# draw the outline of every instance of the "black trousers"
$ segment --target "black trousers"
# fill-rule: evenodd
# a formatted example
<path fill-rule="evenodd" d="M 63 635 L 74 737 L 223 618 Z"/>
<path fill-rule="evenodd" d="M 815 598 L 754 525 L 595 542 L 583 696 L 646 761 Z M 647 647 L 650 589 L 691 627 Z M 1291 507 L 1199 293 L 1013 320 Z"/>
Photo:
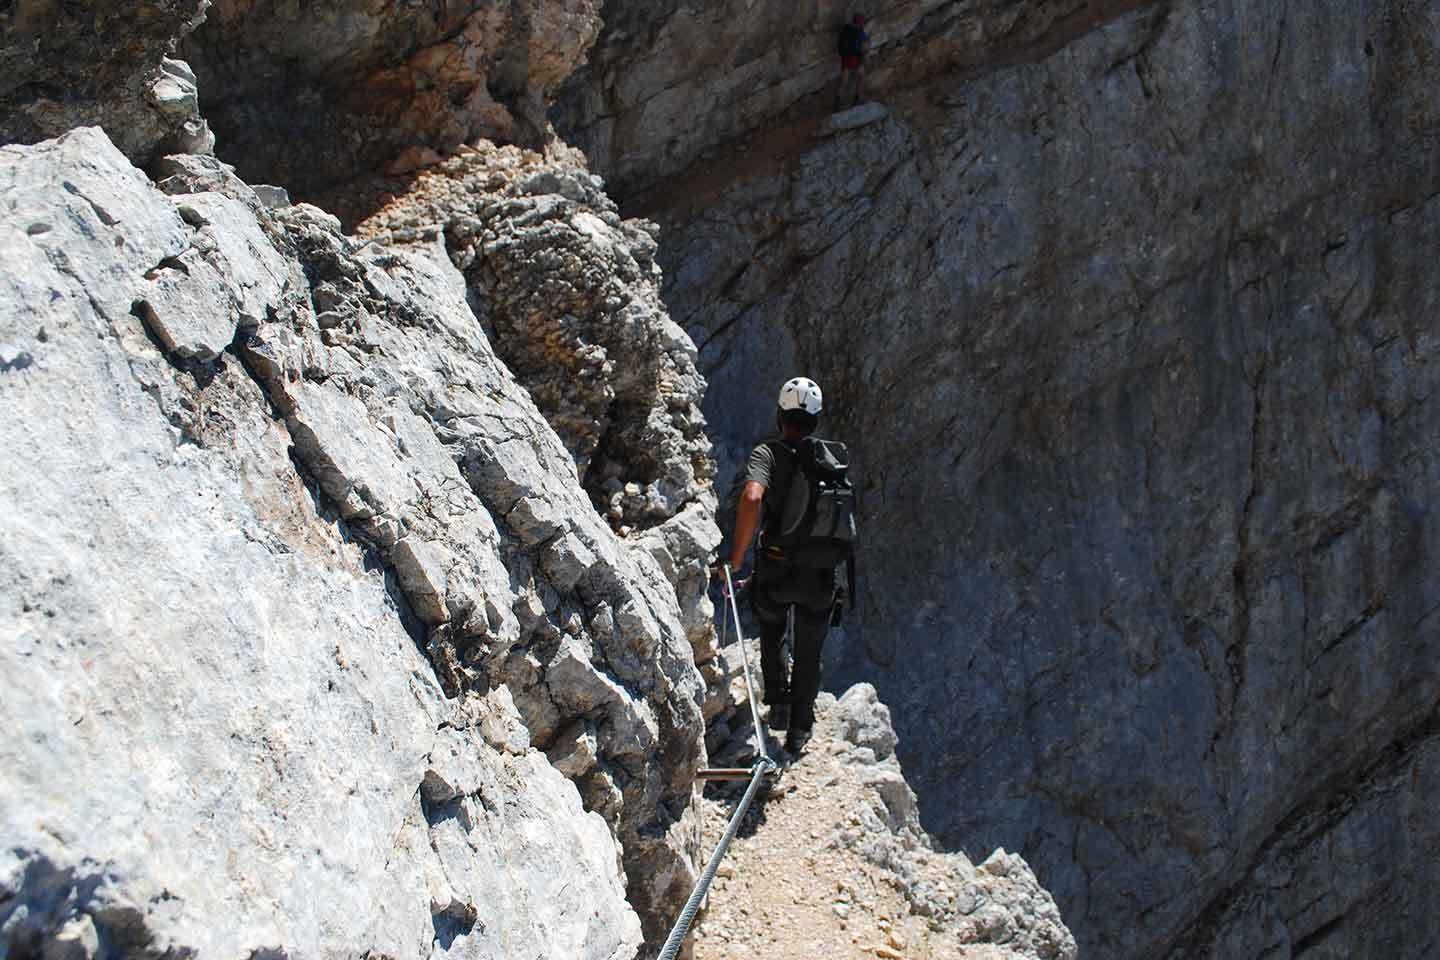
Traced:
<path fill-rule="evenodd" d="M 808 732 L 814 724 L 814 703 L 821 686 L 821 656 L 835 598 L 834 571 L 790 567 L 772 562 L 757 568 L 750 604 L 760 629 L 764 702 L 771 705 L 788 703 L 791 707 L 790 728 Z M 793 665 L 787 676 L 782 649 L 788 614 L 794 610 Z"/>

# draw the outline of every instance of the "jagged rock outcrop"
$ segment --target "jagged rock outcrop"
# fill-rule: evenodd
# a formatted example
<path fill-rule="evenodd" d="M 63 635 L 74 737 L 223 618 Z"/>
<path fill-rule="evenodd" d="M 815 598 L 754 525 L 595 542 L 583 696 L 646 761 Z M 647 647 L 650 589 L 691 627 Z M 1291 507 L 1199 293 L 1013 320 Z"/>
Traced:
<path fill-rule="evenodd" d="M 165 153 L 209 153 L 215 140 L 198 111 L 196 79 L 185 62 L 171 58 L 177 38 L 201 23 L 210 0 L 133 0 L 118 4 L 65 4 L 23 0 L 0 6 L 0 143 L 36 143 L 89 123 L 103 126 L 117 145 L 134 163 L 143 166 Z"/>
<path fill-rule="evenodd" d="M 516 3 L 470 0 L 460 3 L 398 4 L 385 0 L 326 0 L 297 4 L 280 0 L 215 0 L 205 27 L 186 39 L 184 53 L 199 75 L 206 114 L 245 179 L 279 183 L 302 197 L 365 174 L 413 170 L 440 159 L 441 153 L 482 138 L 535 145 L 547 140 L 546 101 L 584 55 L 599 27 L 599 0 L 526 0 Z"/>
<path fill-rule="evenodd" d="M 612 529 L 655 558 L 675 590 L 696 663 L 705 664 L 717 653 L 706 563 L 720 537 L 714 522 L 713 464 L 699 406 L 706 385 L 696 370 L 694 343 L 670 318 L 659 298 L 653 223 L 623 220 L 576 154 L 554 145 L 544 155 L 484 143 L 397 187 L 401 193 L 362 203 L 379 209 L 356 226 L 359 235 L 388 243 L 429 249 L 447 257 L 466 278 L 468 295 L 497 351 L 570 450 L 581 483 Z M 370 184 L 372 191 L 388 184 L 381 179 Z"/>
<path fill-rule="evenodd" d="M 871 677 L 892 709 L 927 826 L 950 845 L 1018 847 L 1057 897 L 1084 950 L 1108 957 L 1357 955 L 1428 956 L 1436 942 L 1435 817 L 1419 813 L 1430 782 L 1439 684 L 1435 624 L 1437 362 L 1430 255 L 1440 226 L 1434 13 L 1413 4 L 1309 5 L 1195 1 L 1151 4 L 1089 30 L 1118 4 L 1070 4 L 1060 30 L 1019 59 L 1007 35 L 956 35 L 958 60 L 983 69 L 931 76 L 918 85 L 871 70 L 871 93 L 885 105 L 859 126 L 807 115 L 727 143 L 761 114 L 675 95 L 700 117 L 695 135 L 643 124 L 666 100 L 625 93 L 647 85 L 651 55 L 683 22 L 630 5 L 631 22 L 601 36 L 583 96 L 565 122 L 604 173 L 634 187 L 632 209 L 661 221 L 667 304 L 699 344 L 723 483 L 743 448 L 770 424 L 775 384 L 801 370 L 826 387 L 831 431 L 850 441 L 863 482 L 862 616 L 847 628 L 831 678 Z M 879 62 L 908 19 L 874 11 Z M 682 89 L 721 90 L 735 61 L 726 60 Z M 918 24 L 956 20 L 972 5 L 938 3 Z M 737 3 L 709 11 L 715 28 L 749 21 Z M 1059 5 L 1010 3 L 1016 24 Z"/>
<path fill-rule="evenodd" d="M 269 212 L 254 192 L 214 160 L 177 158 L 157 191 L 97 130 L 79 130 L 57 141 L 0 151 L 5 191 L 2 403 L 7 437 L 6 620 L 6 725 L 22 734 L 6 742 L 0 796 L 7 842 L 1 920 L 11 950 L 96 940 L 97 950 L 194 949 L 435 953 L 630 956 L 641 942 L 634 903 L 648 923 L 660 923 L 692 882 L 684 818 L 699 746 L 701 685 L 673 589 L 648 549 L 619 541 L 578 485 L 571 455 L 494 353 L 450 262 L 341 236 L 334 218 L 305 205 Z M 590 742 L 578 757 L 565 737 Z"/>
<path fill-rule="evenodd" d="M 705 386 L 696 369 L 694 343 L 668 316 L 660 300 L 654 224 L 620 218 L 601 181 L 583 169 L 582 158 L 563 151 L 552 157 L 488 146 L 467 152 L 422 175 L 358 227 L 359 235 L 399 243 L 442 243 L 454 265 L 463 272 L 497 350 L 569 448 L 583 482 L 603 514 L 622 535 L 656 526 L 692 503 L 711 499 L 712 464 L 699 406 Z"/>
<path fill-rule="evenodd" d="M 838 832 L 833 841 L 855 847 L 866 859 L 887 869 L 914 912 L 931 920 L 931 926 L 952 933 L 958 944 L 993 943 L 1005 956 L 1073 960 L 1078 955 L 1075 940 L 1065 926 L 1055 902 L 1020 856 L 996 848 L 977 867 L 961 852 L 938 852 L 919 822 L 917 801 L 894 754 L 898 741 L 887 706 L 880 701 L 872 684 L 858 683 L 838 698 L 828 719 L 837 724 L 840 741 L 848 746 L 841 763 L 855 768 L 856 778 L 868 790 L 870 803 L 858 814 L 859 824 Z"/>
<path fill-rule="evenodd" d="M 860 682 L 838 699 L 825 692 L 817 700 L 815 735 L 802 756 L 789 759 L 781 775 L 760 792 L 719 875 L 697 933 L 697 958 L 753 955 L 790 957 L 862 954 L 892 959 L 910 956 L 985 957 L 995 960 L 1076 960 L 1077 947 L 1054 902 L 1022 858 L 997 848 L 977 866 L 964 853 L 937 851 L 918 821 L 916 801 L 894 752 L 898 741 L 888 711 L 870 684 Z M 745 784 L 711 784 L 707 793 L 711 833 L 727 820 Z M 720 753 L 737 757 L 754 749 L 748 723 Z"/>

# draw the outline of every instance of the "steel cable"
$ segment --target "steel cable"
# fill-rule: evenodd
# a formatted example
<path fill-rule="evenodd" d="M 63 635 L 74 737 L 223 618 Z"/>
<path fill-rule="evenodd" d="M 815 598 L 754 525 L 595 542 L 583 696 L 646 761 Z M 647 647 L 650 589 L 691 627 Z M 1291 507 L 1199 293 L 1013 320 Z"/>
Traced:
<path fill-rule="evenodd" d="M 704 899 L 713 880 L 715 873 L 753 800 L 763 777 L 778 767 L 769 757 L 764 745 L 764 735 L 752 681 L 747 648 L 739 618 L 730 567 L 727 563 L 724 567 L 728 605 L 733 618 L 742 652 L 742 661 L 754 726 L 757 754 L 749 785 L 704 869 L 697 883 L 670 932 L 657 960 L 674 960 Z"/>

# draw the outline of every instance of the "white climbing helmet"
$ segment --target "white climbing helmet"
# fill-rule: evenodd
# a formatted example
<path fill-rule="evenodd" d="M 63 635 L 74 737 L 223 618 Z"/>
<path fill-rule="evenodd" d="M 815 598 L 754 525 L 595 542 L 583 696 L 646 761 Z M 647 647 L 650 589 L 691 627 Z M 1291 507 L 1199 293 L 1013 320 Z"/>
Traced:
<path fill-rule="evenodd" d="M 820 387 L 813 381 L 804 377 L 796 377 L 786 382 L 780 391 L 778 404 L 780 411 L 800 410 L 812 415 L 820 415 L 822 408 L 822 393 Z"/>

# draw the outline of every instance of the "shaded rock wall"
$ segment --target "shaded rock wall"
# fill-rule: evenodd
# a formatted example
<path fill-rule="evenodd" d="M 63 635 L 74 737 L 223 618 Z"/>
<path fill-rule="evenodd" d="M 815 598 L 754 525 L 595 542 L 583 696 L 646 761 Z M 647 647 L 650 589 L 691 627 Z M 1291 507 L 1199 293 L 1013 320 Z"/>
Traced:
<path fill-rule="evenodd" d="M 142 166 L 168 152 L 209 152 L 214 139 L 199 114 L 195 78 L 186 64 L 168 58 L 178 38 L 202 22 L 210 0 L 135 0 L 119 4 L 70 4 L 44 0 L 20 0 L 0 6 L 0 143 L 33 143 L 60 135 L 79 125 L 101 125 L 129 159 Z"/>
<path fill-rule="evenodd" d="M 641 944 L 641 920 L 660 926 L 693 882 L 686 813 L 700 746 L 702 682 L 693 665 L 688 621 L 652 545 L 620 541 L 578 485 L 574 458 L 493 352 L 461 276 L 442 252 L 429 256 L 341 236 L 335 219 L 310 206 L 267 210 L 256 193 L 213 159 L 166 160 L 161 193 L 92 128 L 38 146 L 3 149 L 5 257 L 0 395 L 7 433 L 3 486 L 12 512 L 4 533 L 6 726 L 23 734 L 6 742 L 0 804 L 7 837 L 0 916 L 9 950 L 196 949 L 555 955 L 630 957 Z M 678 547 L 670 571 L 694 562 Z"/>
<path fill-rule="evenodd" d="M 1423 957 L 1434 948 L 1434 820 L 1417 809 L 1434 764 L 1436 546 L 1435 286 L 1427 266 L 1440 229 L 1435 11 L 1418 4 L 1284 5 L 1218 1 L 1150 4 L 1027 64 L 873 87 L 886 108 L 755 132 L 636 196 L 632 206 L 661 220 L 667 304 L 699 343 L 723 477 L 771 419 L 775 384 L 802 369 L 826 387 L 832 431 L 854 444 L 863 478 L 862 615 L 835 647 L 840 678 L 870 677 L 891 705 L 927 827 L 948 842 L 980 850 L 1017 845 L 1058 899 L 1084 950 L 1112 957 L 1358 955 L 1383 942 L 1391 956 Z M 637 134 L 623 150 L 597 150 L 601 172 L 681 167 L 666 137 Z M 631 43 L 629 30 L 597 41 L 600 52 Z"/>
<path fill-rule="evenodd" d="M 1139 0 L 893 0 L 879 5 L 822 0 L 798 4 L 687 4 L 674 0 L 609 0 L 602 11 L 605 27 L 585 61 L 576 69 L 560 92 L 552 116 L 567 141 L 583 150 L 619 196 L 628 197 L 689 167 L 696 159 L 717 157 L 726 164 L 744 163 L 746 150 L 738 138 L 823 114 L 830 106 L 838 73 L 835 32 L 858 8 L 869 12 L 872 43 L 866 81 L 875 89 L 893 89 L 963 74 L 978 66 L 1046 51 L 1119 11 L 1140 5 Z"/>
<path fill-rule="evenodd" d="M 364 174 L 416 168 L 435 154 L 481 138 L 537 145 L 547 138 L 546 101 L 584 54 L 599 27 L 597 0 L 527 0 L 523 4 L 494 0 L 433 4 L 328 0 L 299 4 L 275 0 L 218 0 L 211 8 L 206 26 L 186 40 L 184 52 L 194 65 L 203 91 L 204 109 L 226 152 L 247 180 L 281 183 L 302 197 Z"/>

